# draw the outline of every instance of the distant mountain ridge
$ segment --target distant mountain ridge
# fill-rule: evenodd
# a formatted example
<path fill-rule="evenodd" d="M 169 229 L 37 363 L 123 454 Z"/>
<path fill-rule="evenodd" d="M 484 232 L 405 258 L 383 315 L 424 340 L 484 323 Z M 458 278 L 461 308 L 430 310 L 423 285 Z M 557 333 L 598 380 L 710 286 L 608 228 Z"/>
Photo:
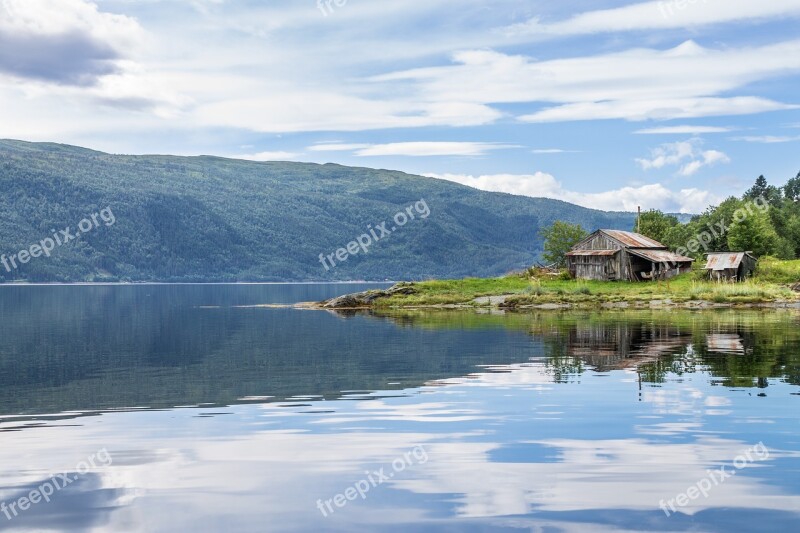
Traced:
<path fill-rule="evenodd" d="M 451 182 L 385 170 L 305 163 L 241 161 L 217 157 L 139 156 L 113 155 L 68 145 L 0 140 L 0 254 L 13 255 L 70 226 L 74 232 L 80 221 L 109 207 L 114 213 L 114 225 L 100 224 L 46 256 L 33 257 L 11 270 L 0 265 L 0 281 L 23 280 L 42 282 L 117 281 L 308 281 L 367 279 L 415 279 L 497 275 L 530 265 L 538 258 L 542 243 L 537 231 L 557 219 L 578 223 L 588 230 L 603 228 L 631 230 L 636 216 L 632 213 L 606 213 L 555 200 L 481 191 Z M 335 255 L 360 236 L 368 235 L 385 221 L 385 229 L 397 228 L 377 241 L 342 261 Z M 392 217 L 401 211 L 414 218 L 398 228 Z M 423 218 L 413 207 L 423 200 L 430 214 Z M 319 257 L 332 256 L 337 266 L 325 268 Z"/>

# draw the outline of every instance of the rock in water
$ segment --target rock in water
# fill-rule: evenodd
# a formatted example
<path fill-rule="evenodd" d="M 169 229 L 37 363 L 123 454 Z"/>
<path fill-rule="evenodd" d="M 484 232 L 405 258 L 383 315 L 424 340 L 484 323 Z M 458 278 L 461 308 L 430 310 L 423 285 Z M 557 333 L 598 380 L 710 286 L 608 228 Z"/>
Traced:
<path fill-rule="evenodd" d="M 370 307 L 375 300 L 392 296 L 398 294 L 413 294 L 417 292 L 413 283 L 401 282 L 385 290 L 373 290 L 345 295 L 322 302 L 322 307 L 328 309 L 343 309 L 366 308 Z"/>

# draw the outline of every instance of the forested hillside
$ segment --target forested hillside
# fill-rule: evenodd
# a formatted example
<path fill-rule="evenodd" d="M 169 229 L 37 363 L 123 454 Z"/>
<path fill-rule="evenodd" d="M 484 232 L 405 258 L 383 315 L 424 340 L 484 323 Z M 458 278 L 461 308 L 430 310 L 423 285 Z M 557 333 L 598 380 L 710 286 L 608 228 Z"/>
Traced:
<path fill-rule="evenodd" d="M 74 233 L 79 221 L 108 207 L 114 214 L 114 225 L 100 224 L 68 244 L 54 248 L 50 257 L 35 257 L 11 269 L 0 266 L 0 280 L 59 281 L 271 281 L 420 278 L 497 275 L 532 264 L 542 250 L 538 230 L 560 218 L 592 229 L 600 227 L 630 229 L 634 214 L 599 212 L 559 201 L 485 192 L 445 181 L 391 171 L 316 164 L 271 162 L 263 163 L 209 157 L 139 156 L 111 155 L 72 146 L 0 140 L 0 253 L 8 256 L 25 250 L 69 226 Z M 359 253 L 327 271 L 320 262 L 320 254 L 331 254 L 385 221 L 423 199 L 431 212 L 425 219 L 419 217 L 369 247 L 369 254 Z"/>

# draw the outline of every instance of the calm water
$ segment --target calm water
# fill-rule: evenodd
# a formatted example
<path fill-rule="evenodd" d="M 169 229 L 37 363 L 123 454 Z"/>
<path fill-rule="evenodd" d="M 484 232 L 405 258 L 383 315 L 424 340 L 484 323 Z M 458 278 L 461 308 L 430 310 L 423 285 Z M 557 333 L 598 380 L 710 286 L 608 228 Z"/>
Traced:
<path fill-rule="evenodd" d="M 314 300 L 367 287 L 360 285 L 0 287 L 0 503 L 0 529 L 84 531 L 672 531 L 796 531 L 800 522 L 800 314 L 776 311 L 550 313 L 502 315 L 449 312 L 352 315 L 256 306 Z"/>

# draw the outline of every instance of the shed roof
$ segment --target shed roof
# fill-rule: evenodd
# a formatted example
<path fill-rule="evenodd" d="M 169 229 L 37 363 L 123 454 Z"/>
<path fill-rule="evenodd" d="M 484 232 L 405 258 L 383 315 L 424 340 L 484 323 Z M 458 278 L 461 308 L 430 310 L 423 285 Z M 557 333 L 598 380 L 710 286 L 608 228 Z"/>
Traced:
<path fill-rule="evenodd" d="M 676 254 L 666 250 L 638 249 L 630 249 L 630 253 L 646 259 L 655 263 L 675 263 L 694 262 L 694 259 Z"/>
<path fill-rule="evenodd" d="M 718 253 L 709 253 L 705 269 L 708 270 L 719 271 L 729 269 L 738 269 L 745 256 L 749 256 L 754 259 L 756 259 L 748 252 L 718 252 Z"/>
<path fill-rule="evenodd" d="M 643 235 L 632 232 L 617 230 L 605 230 L 598 230 L 629 248 L 668 248 L 661 243 Z"/>
<path fill-rule="evenodd" d="M 575 250 L 577 251 L 572 251 L 566 254 L 568 256 L 612 256 L 617 254 L 619 250 Z"/>
<path fill-rule="evenodd" d="M 744 354 L 744 345 L 741 336 L 738 334 L 733 334 L 717 333 L 707 335 L 707 345 L 709 350 L 725 353 Z"/>

